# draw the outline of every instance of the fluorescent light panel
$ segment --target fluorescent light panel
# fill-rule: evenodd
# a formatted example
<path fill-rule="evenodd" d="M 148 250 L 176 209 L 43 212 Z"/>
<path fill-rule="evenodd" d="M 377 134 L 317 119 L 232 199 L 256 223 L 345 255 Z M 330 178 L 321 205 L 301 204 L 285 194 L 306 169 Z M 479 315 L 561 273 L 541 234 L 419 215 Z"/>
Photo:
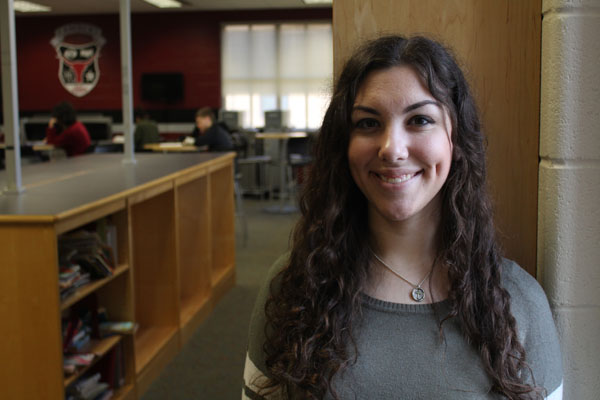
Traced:
<path fill-rule="evenodd" d="M 176 0 L 143 0 L 146 2 L 150 4 L 159 8 L 180 8 L 183 4 Z"/>
<path fill-rule="evenodd" d="M 304 3 L 308 5 L 317 4 L 332 4 L 332 0 L 303 0 Z"/>
<path fill-rule="evenodd" d="M 14 10 L 20 12 L 50 12 L 51 8 L 47 6 L 42 5 L 27 1 L 15 0 L 14 3 Z"/>

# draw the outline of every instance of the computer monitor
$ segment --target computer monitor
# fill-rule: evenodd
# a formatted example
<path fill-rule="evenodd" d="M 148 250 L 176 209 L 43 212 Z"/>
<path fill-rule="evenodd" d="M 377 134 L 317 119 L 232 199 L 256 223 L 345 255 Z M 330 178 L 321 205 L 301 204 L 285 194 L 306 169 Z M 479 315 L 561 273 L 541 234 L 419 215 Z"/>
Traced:
<path fill-rule="evenodd" d="M 223 122 L 227 126 L 230 131 L 235 131 L 241 129 L 243 124 L 243 113 L 240 111 L 221 110 L 219 114 L 219 121 Z"/>
<path fill-rule="evenodd" d="M 90 135 L 91 142 L 107 141 L 112 138 L 112 124 L 113 122 L 112 117 L 106 116 L 99 114 L 81 114 L 76 118 L 83 123 L 87 129 Z"/>
<path fill-rule="evenodd" d="M 35 142 L 44 140 L 46 133 L 46 128 L 51 117 L 50 113 L 47 115 L 37 115 L 20 119 L 20 139 L 22 143 Z"/>
<path fill-rule="evenodd" d="M 289 112 L 282 110 L 273 110 L 264 112 L 265 120 L 265 125 L 264 127 L 265 131 L 276 131 L 288 128 L 289 126 Z"/>
<path fill-rule="evenodd" d="M 101 114 L 78 114 L 77 119 L 85 125 L 90 135 L 91 141 L 95 143 L 101 141 L 110 140 L 112 136 L 112 118 Z M 45 139 L 48 122 L 51 116 L 42 114 L 20 119 L 21 131 L 21 142 L 24 143 L 41 141 Z"/>

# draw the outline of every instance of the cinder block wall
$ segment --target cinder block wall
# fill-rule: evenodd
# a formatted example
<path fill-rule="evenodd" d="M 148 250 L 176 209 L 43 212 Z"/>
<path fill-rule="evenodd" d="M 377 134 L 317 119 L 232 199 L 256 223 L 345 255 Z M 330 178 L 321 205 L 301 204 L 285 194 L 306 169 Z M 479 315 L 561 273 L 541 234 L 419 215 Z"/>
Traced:
<path fill-rule="evenodd" d="M 561 339 L 565 376 L 565 399 L 589 400 L 597 399 L 600 392 L 600 273 L 600 0 L 543 0 L 541 95 L 538 244 L 538 276 L 550 300 Z"/>

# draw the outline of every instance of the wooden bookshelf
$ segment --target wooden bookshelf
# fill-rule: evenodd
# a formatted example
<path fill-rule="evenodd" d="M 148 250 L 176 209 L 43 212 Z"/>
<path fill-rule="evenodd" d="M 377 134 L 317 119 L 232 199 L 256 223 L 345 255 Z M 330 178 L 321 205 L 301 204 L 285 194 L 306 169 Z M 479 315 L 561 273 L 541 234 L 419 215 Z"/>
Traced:
<path fill-rule="evenodd" d="M 113 398 L 127 400 L 140 398 L 151 384 L 211 311 L 218 300 L 235 282 L 234 210 L 233 197 L 233 153 L 197 154 L 138 154 L 136 164 L 123 164 L 119 154 L 95 154 L 44 164 L 23 166 L 24 194 L 0 197 L 0 253 L 6 266 L 0 269 L 0 316 L 5 324 L 7 337 L 0 345 L 0 357 L 12 363 L 0 363 L 0 384 L 3 398 L 26 398 L 65 399 L 65 389 L 90 369 L 107 360 L 106 356 L 120 342 L 124 359 L 125 385 L 115 391 Z M 117 266 L 112 276 L 91 282 L 61 302 L 58 285 L 58 236 L 104 218 L 117 228 Z M 95 296 L 98 306 L 104 307 L 111 321 L 134 321 L 139 326 L 135 334 L 116 336 L 93 342 L 92 352 L 98 354 L 93 365 L 67 378 L 63 377 L 61 317 L 90 296 Z M 0 170 L 0 187 L 5 178 Z"/>

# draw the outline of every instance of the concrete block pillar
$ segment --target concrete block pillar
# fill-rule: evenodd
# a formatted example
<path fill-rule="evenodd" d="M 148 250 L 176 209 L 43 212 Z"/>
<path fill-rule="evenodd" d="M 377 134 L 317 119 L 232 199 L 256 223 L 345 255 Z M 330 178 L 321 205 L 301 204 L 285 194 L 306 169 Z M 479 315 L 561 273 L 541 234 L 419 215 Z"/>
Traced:
<path fill-rule="evenodd" d="M 551 304 L 561 340 L 563 358 L 565 399 L 597 399 L 600 392 L 600 253 L 600 0 L 543 0 L 541 96 L 538 240 L 538 277 L 545 289 Z"/>

